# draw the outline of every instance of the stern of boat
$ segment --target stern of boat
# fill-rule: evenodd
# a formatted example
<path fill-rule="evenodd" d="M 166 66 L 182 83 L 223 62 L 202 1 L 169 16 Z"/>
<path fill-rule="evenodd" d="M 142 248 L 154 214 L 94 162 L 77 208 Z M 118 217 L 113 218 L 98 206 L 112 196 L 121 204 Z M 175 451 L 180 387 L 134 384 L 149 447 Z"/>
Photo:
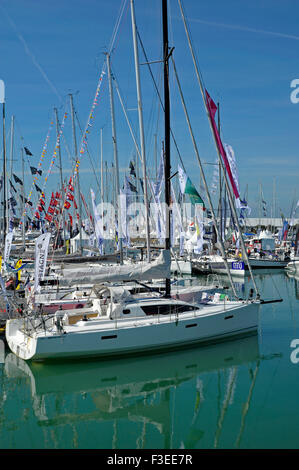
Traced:
<path fill-rule="evenodd" d="M 21 319 L 11 319 L 7 320 L 5 332 L 6 340 L 8 345 L 10 349 L 14 354 L 22 359 L 27 360 L 31 359 L 34 356 L 36 348 L 36 342 L 34 338 L 25 333 L 24 328 L 24 321 Z"/>

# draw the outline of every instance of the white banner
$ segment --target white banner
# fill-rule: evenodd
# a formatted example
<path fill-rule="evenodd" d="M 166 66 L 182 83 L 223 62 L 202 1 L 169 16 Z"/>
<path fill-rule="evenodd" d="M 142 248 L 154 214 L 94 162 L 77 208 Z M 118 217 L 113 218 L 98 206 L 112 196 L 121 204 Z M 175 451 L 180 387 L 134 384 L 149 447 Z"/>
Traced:
<path fill-rule="evenodd" d="M 294 209 L 293 210 L 290 222 L 290 226 L 293 226 L 295 221 L 295 217 L 296 211 L 299 205 L 299 200 L 298 200 L 296 205 Z"/>
<path fill-rule="evenodd" d="M 182 194 L 186 193 L 185 192 L 187 180 L 187 176 L 183 169 L 178 165 L 178 174 L 180 189 Z"/>
<path fill-rule="evenodd" d="M 236 162 L 235 155 L 233 150 L 231 146 L 227 144 L 224 144 L 225 151 L 228 159 L 231 171 L 238 193 L 240 193 L 239 186 L 238 176 Z"/>
<path fill-rule="evenodd" d="M 43 280 L 45 274 L 47 257 L 48 253 L 49 244 L 51 236 L 51 233 L 44 233 L 37 238 L 35 244 L 35 270 L 34 289 L 36 293 L 39 287 L 40 281 Z"/>
<path fill-rule="evenodd" d="M 5 103 L 5 85 L 3 80 L 0 80 L 0 102 L 1 104 Z"/>
<path fill-rule="evenodd" d="M 13 236 L 13 232 L 10 232 L 6 235 L 5 242 L 4 254 L 3 259 L 4 263 L 8 262 L 10 254 L 12 243 Z"/>
<path fill-rule="evenodd" d="M 103 224 L 102 219 L 98 211 L 97 207 L 95 203 L 95 194 L 93 190 L 91 188 L 91 196 L 93 209 L 95 226 L 95 231 L 97 242 L 97 246 L 99 249 L 101 254 L 103 254 Z"/>

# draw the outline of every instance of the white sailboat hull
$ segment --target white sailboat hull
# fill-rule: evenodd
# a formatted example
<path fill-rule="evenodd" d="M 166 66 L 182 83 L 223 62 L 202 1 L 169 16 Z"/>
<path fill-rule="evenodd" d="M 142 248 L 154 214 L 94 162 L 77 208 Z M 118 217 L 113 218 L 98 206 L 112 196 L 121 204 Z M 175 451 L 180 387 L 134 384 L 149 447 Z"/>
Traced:
<path fill-rule="evenodd" d="M 254 269 L 282 269 L 287 265 L 287 261 L 280 260 L 262 259 L 249 258 L 251 268 Z M 248 269 L 247 265 L 245 263 L 245 268 Z"/>
<path fill-rule="evenodd" d="M 287 264 L 285 268 L 288 272 L 293 273 L 298 273 L 299 271 L 299 260 L 292 260 Z"/>
<path fill-rule="evenodd" d="M 211 257 L 210 259 L 202 260 L 194 260 L 193 262 L 194 266 L 194 270 L 204 273 L 210 273 L 227 274 L 227 270 L 222 258 L 217 256 L 218 257 Z M 245 276 L 245 263 L 241 260 L 227 260 L 228 267 L 230 272 L 232 276 Z"/>
<path fill-rule="evenodd" d="M 255 331 L 258 325 L 259 302 L 246 303 L 230 302 L 229 306 L 217 304 L 207 306 L 201 310 L 180 314 L 179 318 L 172 317 L 148 318 L 135 320 L 119 320 L 115 321 L 99 319 L 80 323 L 77 327 L 66 328 L 64 333 L 55 333 L 32 332 L 30 337 L 22 331 L 23 320 L 18 319 L 8 320 L 6 327 L 6 337 L 8 345 L 11 351 L 24 360 L 37 360 L 41 361 L 57 359 L 118 356 L 136 353 L 140 354 L 158 350 L 170 350 L 176 348 L 190 346 L 196 343 L 218 341 L 231 337 Z"/>

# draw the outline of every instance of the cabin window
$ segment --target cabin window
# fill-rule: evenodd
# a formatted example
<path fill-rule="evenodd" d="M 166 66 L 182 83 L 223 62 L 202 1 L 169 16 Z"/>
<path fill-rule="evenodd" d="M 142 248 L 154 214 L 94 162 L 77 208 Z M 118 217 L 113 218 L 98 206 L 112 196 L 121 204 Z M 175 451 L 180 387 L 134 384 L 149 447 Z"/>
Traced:
<path fill-rule="evenodd" d="M 123 312 L 123 314 L 130 314 L 131 313 L 130 309 L 124 309 Z"/>
<path fill-rule="evenodd" d="M 188 311 L 193 311 L 197 309 L 197 307 L 190 305 L 186 305 L 166 304 L 163 304 L 159 305 L 150 305 L 142 306 L 141 308 L 146 315 L 164 315 L 177 314 Z"/>

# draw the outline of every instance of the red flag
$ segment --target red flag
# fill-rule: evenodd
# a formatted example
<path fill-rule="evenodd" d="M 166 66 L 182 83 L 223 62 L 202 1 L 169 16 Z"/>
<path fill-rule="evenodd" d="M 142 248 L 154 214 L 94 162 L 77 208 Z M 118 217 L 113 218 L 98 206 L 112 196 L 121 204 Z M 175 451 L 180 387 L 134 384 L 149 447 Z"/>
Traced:
<path fill-rule="evenodd" d="M 55 199 L 51 199 L 50 206 L 56 207 L 58 205 L 58 201 Z"/>
<path fill-rule="evenodd" d="M 218 108 L 211 98 L 207 90 L 205 90 L 206 96 L 206 102 L 209 114 L 212 127 L 218 150 L 222 158 L 230 180 L 235 197 L 239 200 L 239 193 L 232 175 L 230 165 L 224 148 L 220 137 L 214 117 Z"/>
<path fill-rule="evenodd" d="M 70 202 L 66 201 L 65 200 L 64 207 L 67 209 L 69 209 L 71 206 Z"/>

